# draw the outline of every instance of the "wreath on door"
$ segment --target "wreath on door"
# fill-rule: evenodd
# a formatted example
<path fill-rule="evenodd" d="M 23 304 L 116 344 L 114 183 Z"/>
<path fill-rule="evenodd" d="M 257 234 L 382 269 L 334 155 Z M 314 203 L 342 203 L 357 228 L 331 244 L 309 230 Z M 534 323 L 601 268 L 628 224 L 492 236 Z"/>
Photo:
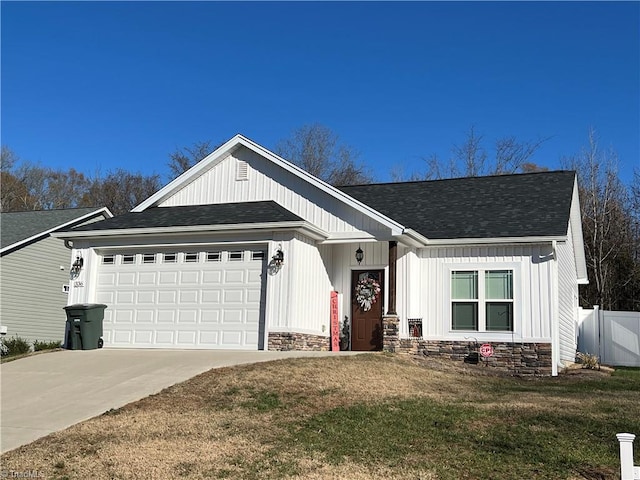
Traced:
<path fill-rule="evenodd" d="M 379 296 L 381 290 L 380 285 L 375 279 L 367 277 L 359 281 L 356 286 L 356 300 L 363 311 L 367 311 L 371 309 L 373 304 L 375 304 Z"/>

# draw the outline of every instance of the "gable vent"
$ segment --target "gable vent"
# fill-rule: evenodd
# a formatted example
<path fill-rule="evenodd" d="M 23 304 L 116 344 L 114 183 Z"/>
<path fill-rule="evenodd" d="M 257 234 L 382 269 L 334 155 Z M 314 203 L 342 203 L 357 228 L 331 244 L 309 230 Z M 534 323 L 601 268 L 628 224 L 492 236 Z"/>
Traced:
<path fill-rule="evenodd" d="M 238 160 L 237 163 L 236 180 L 240 181 L 241 180 L 248 180 L 248 165 L 246 161 Z"/>

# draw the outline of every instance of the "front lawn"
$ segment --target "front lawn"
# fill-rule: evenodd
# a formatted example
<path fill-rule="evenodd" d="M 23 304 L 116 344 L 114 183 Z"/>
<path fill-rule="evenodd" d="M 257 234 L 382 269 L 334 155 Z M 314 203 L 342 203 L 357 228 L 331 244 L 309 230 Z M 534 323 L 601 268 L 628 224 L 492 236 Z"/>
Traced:
<path fill-rule="evenodd" d="M 46 478 L 197 478 L 426 479 L 616 479 L 619 474 L 618 444 L 614 434 L 622 432 L 640 433 L 640 369 L 623 369 L 613 374 L 583 370 L 555 378 L 523 379 L 490 375 L 484 367 L 454 367 L 439 362 L 382 354 L 348 357 L 296 359 L 214 370 L 140 401 L 49 436 L 1 456 L 3 471 L 37 471 Z"/>

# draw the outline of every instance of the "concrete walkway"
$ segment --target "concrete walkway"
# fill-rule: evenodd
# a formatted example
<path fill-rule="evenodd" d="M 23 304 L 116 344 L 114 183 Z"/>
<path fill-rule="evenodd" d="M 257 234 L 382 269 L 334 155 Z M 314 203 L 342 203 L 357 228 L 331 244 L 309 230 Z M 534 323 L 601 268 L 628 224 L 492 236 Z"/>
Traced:
<path fill-rule="evenodd" d="M 0 452 L 6 452 L 42 437 L 131 402 L 140 399 L 213 368 L 266 361 L 285 358 L 336 355 L 336 352 L 282 352 L 248 351 L 100 349 L 96 350 L 68 350 L 41 354 L 2 364 L 0 368 L 1 389 L 0 394 Z"/>

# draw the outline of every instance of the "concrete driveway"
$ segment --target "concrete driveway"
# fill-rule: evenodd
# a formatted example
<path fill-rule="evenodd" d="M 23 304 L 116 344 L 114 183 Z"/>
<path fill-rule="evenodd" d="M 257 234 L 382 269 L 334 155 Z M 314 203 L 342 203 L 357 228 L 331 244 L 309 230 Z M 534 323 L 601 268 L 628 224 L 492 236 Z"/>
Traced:
<path fill-rule="evenodd" d="M 6 452 L 42 437 L 131 402 L 140 399 L 213 368 L 266 361 L 284 358 L 335 355 L 335 352 L 292 352 L 183 350 L 100 349 L 96 350 L 68 350 L 41 354 L 2 364 L 0 368 L 1 387 L 0 394 L 0 451 Z"/>

